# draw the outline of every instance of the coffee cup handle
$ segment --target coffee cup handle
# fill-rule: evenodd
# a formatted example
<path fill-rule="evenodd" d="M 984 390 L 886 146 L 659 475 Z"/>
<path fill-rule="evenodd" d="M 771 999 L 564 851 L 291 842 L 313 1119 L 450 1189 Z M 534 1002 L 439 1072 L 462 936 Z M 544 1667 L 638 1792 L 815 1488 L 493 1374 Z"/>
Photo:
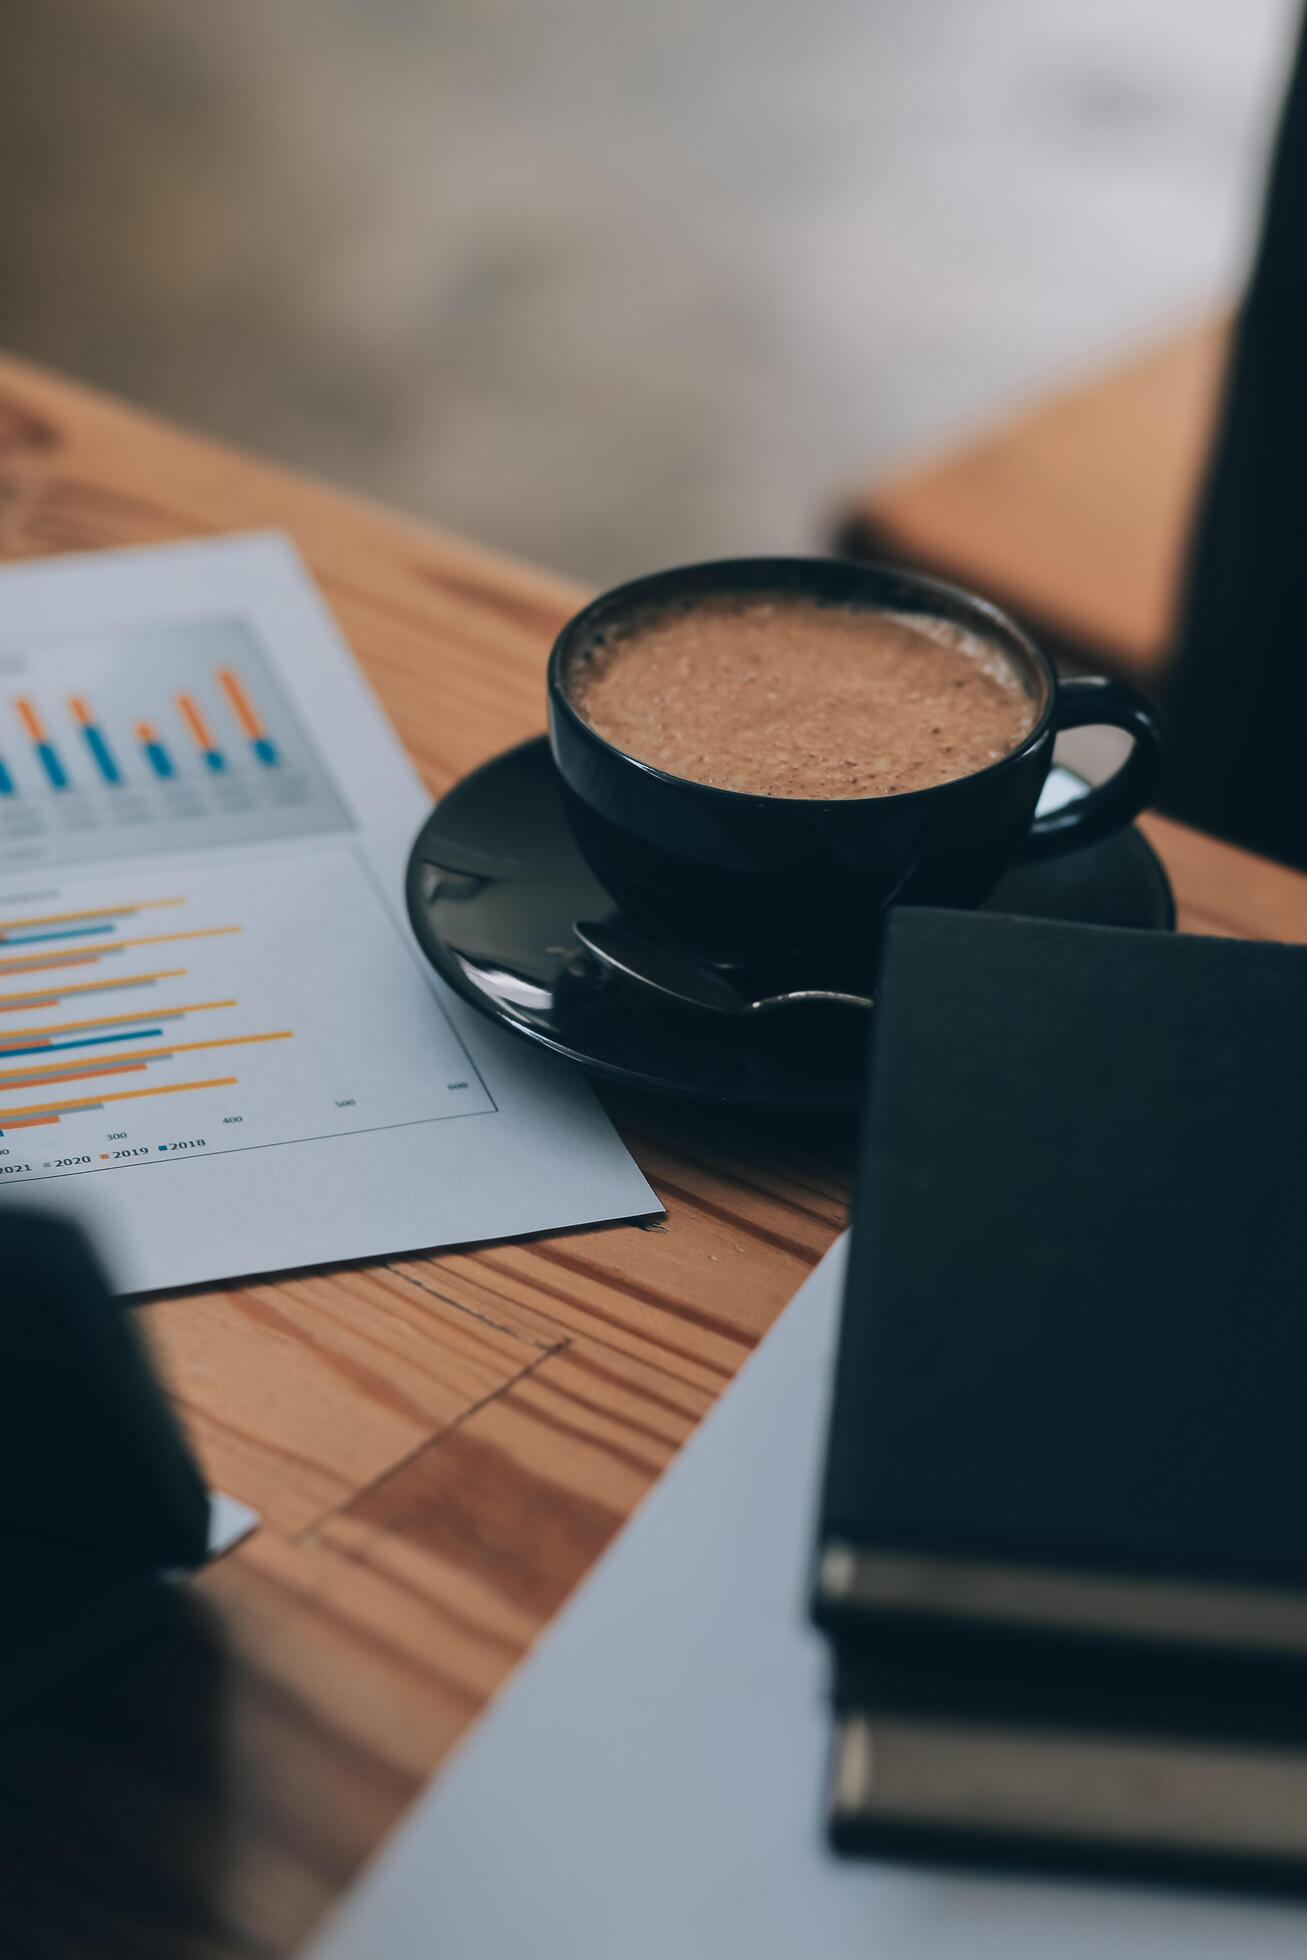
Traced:
<path fill-rule="evenodd" d="M 1045 859 L 1099 841 L 1133 821 L 1149 802 L 1159 778 L 1164 744 L 1164 724 L 1157 708 L 1133 688 L 1108 678 L 1082 678 L 1059 681 L 1053 722 L 1057 732 L 1101 724 L 1122 729 L 1134 737 L 1129 755 L 1111 777 L 1056 810 L 1035 819 L 1019 854 L 1021 862 Z"/>

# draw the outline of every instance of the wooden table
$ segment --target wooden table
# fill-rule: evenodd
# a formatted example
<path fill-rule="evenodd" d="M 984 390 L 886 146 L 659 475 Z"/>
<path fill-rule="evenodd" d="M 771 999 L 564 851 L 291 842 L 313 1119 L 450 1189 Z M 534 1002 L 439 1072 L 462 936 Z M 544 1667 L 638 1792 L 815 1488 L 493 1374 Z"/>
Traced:
<path fill-rule="evenodd" d="M 665 1225 L 601 1229 L 187 1293 L 140 1309 L 214 1482 L 262 1510 L 262 1531 L 189 1588 L 175 1623 L 0 1744 L 0 1953 L 103 1956 L 278 1955 L 292 1952 L 621 1525 L 843 1224 L 850 1135 L 840 1123 L 764 1123 L 612 1094 L 604 1100 L 668 1211 Z M 0 360 L 0 557 L 18 558 L 270 526 L 292 534 L 432 792 L 542 723 L 544 662 L 554 632 L 581 597 L 573 586 L 189 435 L 28 366 Z M 1307 940 L 1307 879 L 1153 820 L 1188 930 Z"/>

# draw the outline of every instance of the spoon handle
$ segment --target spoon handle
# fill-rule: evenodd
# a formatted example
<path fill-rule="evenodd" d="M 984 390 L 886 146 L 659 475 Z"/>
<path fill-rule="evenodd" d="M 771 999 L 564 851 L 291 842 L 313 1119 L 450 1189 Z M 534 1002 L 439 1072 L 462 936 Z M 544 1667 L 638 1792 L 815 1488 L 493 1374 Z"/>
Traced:
<path fill-rule="evenodd" d="M 830 989 L 814 988 L 793 990 L 756 999 L 749 1003 L 751 1011 L 762 1012 L 806 1002 L 843 1005 L 869 1011 L 874 1005 L 872 996 Z"/>

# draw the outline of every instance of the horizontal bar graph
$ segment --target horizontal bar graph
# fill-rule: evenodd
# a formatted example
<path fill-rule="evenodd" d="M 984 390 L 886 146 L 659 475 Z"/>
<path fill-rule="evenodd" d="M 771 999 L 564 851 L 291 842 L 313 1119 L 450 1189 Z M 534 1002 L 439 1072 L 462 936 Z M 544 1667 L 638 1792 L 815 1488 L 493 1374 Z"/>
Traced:
<path fill-rule="evenodd" d="M 186 977 L 186 968 L 170 968 L 133 976 L 71 984 L 52 990 L 27 991 L 13 994 L 0 994 L 0 1014 L 32 1010 L 57 1005 L 65 999 L 111 991 L 122 991 L 138 987 L 151 987 L 162 981 Z"/>
<path fill-rule="evenodd" d="M 111 1029 L 136 1029 L 138 1033 L 153 1035 L 160 1031 L 153 1023 L 184 1018 L 192 1014 L 237 1007 L 234 997 L 203 1002 L 136 1015 L 125 1014 L 90 1018 L 47 1025 L 6 1034 L 0 1032 L 0 1063 L 7 1056 L 89 1044 L 95 1041 L 119 1039 L 123 1036 L 107 1033 Z"/>
<path fill-rule="evenodd" d="M 186 901 L 178 896 L 130 904 L 96 908 L 11 919 L 0 923 L 0 947 L 48 942 L 62 939 L 113 933 L 120 919 L 133 918 L 146 911 L 183 905 Z"/>
<path fill-rule="evenodd" d="M 181 923 L 175 931 L 134 932 L 133 923 L 189 902 L 179 895 L 97 906 L 32 912 L 0 919 L 0 987 L 0 1100 L 0 1134 L 41 1129 L 118 1105 L 168 1095 L 238 1087 L 236 1074 L 126 1088 L 124 1079 L 191 1065 L 202 1055 L 248 1053 L 292 1040 L 290 1028 L 250 1031 L 232 1027 L 228 1017 L 239 1008 L 235 994 L 209 994 L 197 987 L 200 998 L 177 999 L 190 977 L 189 966 L 151 961 L 156 949 L 175 949 L 174 957 L 207 959 L 212 942 L 235 939 L 243 929 L 235 923 Z M 137 992 L 161 997 L 160 1004 L 129 1011 L 78 1013 L 78 1008 L 114 1007 L 113 996 Z M 216 1015 L 224 1017 L 225 1026 L 207 1025 L 185 1039 L 181 1022 Z M 72 695 L 69 704 L 84 730 L 92 726 L 84 698 Z M 36 1019 L 51 1009 L 73 1012 L 74 1018 Z M 120 970 L 96 971 L 118 958 L 125 962 Z M 101 1152 L 99 1161 L 111 1163 L 114 1153 Z"/>
<path fill-rule="evenodd" d="M 127 1015 L 100 1016 L 40 1025 L 0 1036 L 0 1095 L 16 1095 L 81 1083 L 96 1085 L 74 1098 L 0 1106 L 0 1133 L 40 1128 L 121 1103 L 154 1096 L 237 1086 L 239 1078 L 233 1075 L 131 1089 L 101 1088 L 105 1082 L 213 1051 L 259 1048 L 293 1039 L 292 1029 L 233 1033 L 186 1041 L 167 1041 L 167 1025 L 197 1015 L 236 1009 L 236 999 L 225 997 L 166 1007 L 151 1018 Z M 164 970 L 66 991 L 70 993 L 102 986 L 151 985 L 176 977 L 181 970 Z M 0 1004 L 30 1011 L 46 1003 L 41 997 L 11 997 Z"/>
<path fill-rule="evenodd" d="M 0 1112 L 0 1133 L 57 1122 L 70 1115 L 89 1113 L 116 1104 L 146 1098 L 195 1092 L 235 1086 L 238 1078 L 230 1076 L 192 1082 L 162 1085 L 126 1091 L 118 1091 L 95 1100 L 78 1100 L 45 1104 L 35 1104 Z"/>
<path fill-rule="evenodd" d="M 242 931 L 239 925 L 223 925 L 168 934 L 148 935 L 70 950 L 0 956 L 0 980 L 13 975 L 50 971 L 72 966 L 97 965 L 103 961 L 140 948 L 183 943 L 233 935 Z"/>
<path fill-rule="evenodd" d="M 0 945 L 44 943 L 71 938 L 84 939 L 112 933 L 115 929 L 111 921 L 44 931 L 25 933 L 14 933 L 8 940 L 0 936 Z"/>
<path fill-rule="evenodd" d="M 27 1055 L 58 1053 L 90 1047 L 108 1046 L 124 1039 L 138 1040 L 162 1036 L 164 1030 L 159 1027 L 134 1026 L 129 1030 L 83 1036 L 77 1039 L 59 1042 L 37 1041 L 25 1047 L 0 1041 L 0 1062 Z"/>
<path fill-rule="evenodd" d="M 46 1087 L 61 1083 L 129 1073 L 138 1074 L 146 1072 L 146 1062 L 130 1062 L 117 1057 L 76 1067 L 71 1065 L 33 1073 L 31 1081 L 22 1079 L 27 1072 L 20 1071 L 8 1076 L 0 1077 L 0 1092 L 26 1091 L 38 1087 Z"/>
<path fill-rule="evenodd" d="M 328 1218 L 353 1203 L 366 1221 L 380 1195 L 424 1161 L 436 1182 L 472 1148 L 494 1155 L 499 1105 L 413 953 L 406 927 L 348 810 L 299 734 L 278 674 L 251 661 L 248 690 L 283 758 L 275 769 L 256 762 L 216 688 L 206 691 L 171 629 L 161 633 L 150 686 L 120 714 L 114 696 L 136 695 L 133 643 L 70 645 L 66 666 L 29 688 L 80 781 L 90 780 L 93 762 L 67 704 L 79 698 L 96 717 L 125 782 L 84 792 L 107 812 L 101 821 L 134 846 L 137 803 L 183 831 L 186 797 L 208 809 L 251 807 L 268 816 L 269 836 L 201 825 L 204 845 L 151 858 L 129 847 L 71 867 L 35 861 L 0 867 L 0 1236 L 13 1208 L 35 1201 L 92 1225 L 115 1224 L 113 1255 L 138 1288 L 166 1287 L 237 1265 L 247 1239 L 299 1189 L 311 1189 Z M 140 755 L 130 732 L 135 717 L 155 722 L 172 755 L 178 782 L 139 790 Z M 206 671 L 240 663 L 238 622 L 208 633 Z M 0 747 L 8 760 L 12 695 L 27 685 L 0 651 Z M 74 791 L 47 821 L 58 836 L 83 829 Z M 175 705 L 179 693 L 193 694 L 205 726 L 192 731 Z M 207 738 L 228 760 L 226 773 L 207 771 L 199 744 Z M 14 808 L 0 809 L 0 843 L 21 833 Z M 36 765 L 23 749 L 21 787 L 30 788 Z M 315 820 L 295 830 L 305 799 Z M 433 1133 L 447 1148 L 424 1159 Z"/>
<path fill-rule="evenodd" d="M 171 1044 L 159 1049 L 127 1049 L 107 1059 L 78 1057 L 68 1061 L 58 1060 L 14 1070 L 0 1067 L 0 1093 L 37 1086 L 58 1080 L 75 1080 L 127 1067 L 143 1069 L 152 1063 L 174 1059 L 179 1055 L 264 1044 L 294 1038 L 290 1029 L 262 1033 L 234 1035 L 211 1040 Z"/>

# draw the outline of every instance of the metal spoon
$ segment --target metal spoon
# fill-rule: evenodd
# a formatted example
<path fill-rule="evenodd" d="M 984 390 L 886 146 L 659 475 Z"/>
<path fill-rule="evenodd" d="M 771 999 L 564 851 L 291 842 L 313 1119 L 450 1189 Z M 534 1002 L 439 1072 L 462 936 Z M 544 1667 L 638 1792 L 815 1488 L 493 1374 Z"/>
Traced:
<path fill-rule="evenodd" d="M 678 1005 L 716 1014 L 739 1016 L 805 1003 L 836 1004 L 866 1010 L 873 1006 L 868 995 L 825 988 L 806 988 L 753 997 L 740 989 L 726 974 L 687 955 L 647 939 L 618 923 L 575 922 L 572 928 L 577 940 L 602 966 Z"/>

